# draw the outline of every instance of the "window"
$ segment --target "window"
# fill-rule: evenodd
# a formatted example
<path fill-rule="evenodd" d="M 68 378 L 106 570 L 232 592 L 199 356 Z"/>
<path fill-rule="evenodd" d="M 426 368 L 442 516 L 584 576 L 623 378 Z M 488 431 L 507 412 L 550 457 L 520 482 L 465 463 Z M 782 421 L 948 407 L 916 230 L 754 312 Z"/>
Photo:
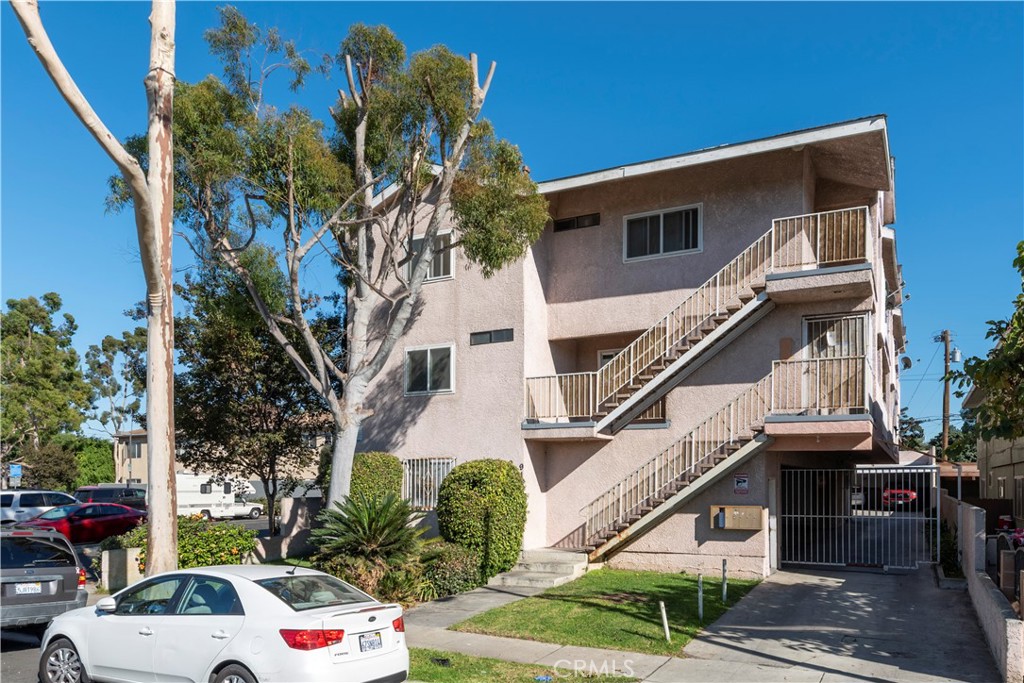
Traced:
<path fill-rule="evenodd" d="M 47 506 L 44 495 L 41 493 L 22 493 L 20 500 L 20 507 L 24 508 L 43 507 Z"/>
<path fill-rule="evenodd" d="M 133 442 L 129 441 L 127 445 L 127 457 L 131 459 L 140 459 L 142 456 L 142 446 L 143 444 L 139 441 Z"/>
<path fill-rule="evenodd" d="M 175 596 L 185 577 L 179 575 L 175 576 L 157 578 L 147 582 L 122 594 L 118 600 L 114 614 L 159 614 L 169 612 Z"/>
<path fill-rule="evenodd" d="M 998 491 L 998 495 L 997 497 L 1001 499 L 1005 497 L 1005 481 L 1006 481 L 1005 477 L 999 477 L 997 480 Z"/>
<path fill-rule="evenodd" d="M 449 392 L 453 390 L 453 348 L 449 346 L 438 347 L 410 350 L 406 352 L 405 385 L 405 391 L 409 394 Z"/>
<path fill-rule="evenodd" d="M 578 216 L 554 220 L 554 224 L 553 228 L 554 232 L 559 232 L 583 228 L 596 226 L 600 224 L 600 213 L 592 213 Z"/>
<path fill-rule="evenodd" d="M 611 350 L 604 350 L 598 351 L 598 366 L 599 368 L 603 367 L 620 353 L 621 349 L 615 349 Z"/>
<path fill-rule="evenodd" d="M 1016 476 L 1014 479 L 1014 488 L 1013 509 L 1015 518 L 1024 518 L 1024 477 L 1020 476 Z"/>
<path fill-rule="evenodd" d="M 141 478 L 131 478 L 129 479 L 128 479 L 127 483 L 134 484 L 141 484 L 142 482 Z"/>
<path fill-rule="evenodd" d="M 32 567 L 37 568 L 45 566 L 50 567 L 62 566 L 73 567 L 77 565 L 75 556 L 65 542 L 42 538 L 14 537 L 9 537 L 2 540 L 4 564 L 5 568 L 20 567 Z"/>
<path fill-rule="evenodd" d="M 255 583 L 272 593 L 295 611 L 299 611 L 367 602 L 372 601 L 371 597 L 331 576 L 321 575 L 301 575 L 297 576 L 283 576 L 255 581 Z"/>
<path fill-rule="evenodd" d="M 491 331 L 470 333 L 470 345 L 478 345 L 513 341 L 513 329 L 507 328 L 508 329 L 493 330 Z"/>
<path fill-rule="evenodd" d="M 814 318 L 805 319 L 805 327 L 808 358 L 828 358 L 858 357 L 866 355 L 866 342 L 868 326 L 866 316 L 862 315 L 840 317 Z"/>
<path fill-rule="evenodd" d="M 0 507 L 7 508 L 12 507 L 13 501 L 13 494 L 3 494 L 0 498 Z"/>
<path fill-rule="evenodd" d="M 691 206 L 667 211 L 629 217 L 625 218 L 624 260 L 649 258 L 674 254 L 699 251 L 702 247 L 700 206 Z"/>
<path fill-rule="evenodd" d="M 188 615 L 244 615 L 241 604 L 235 590 L 228 582 L 208 577 L 196 577 L 183 595 L 177 613 Z"/>
<path fill-rule="evenodd" d="M 51 492 L 44 494 L 48 505 L 55 506 L 59 506 L 77 504 L 79 501 L 71 496 L 63 493 L 55 492 Z"/>
<path fill-rule="evenodd" d="M 451 233 L 438 235 L 435 239 L 433 259 L 425 277 L 425 281 L 429 281 L 450 278 L 452 274 L 453 254 L 454 250 L 450 248 L 451 242 Z M 415 255 L 422 251 L 423 238 L 412 240 L 409 267 L 410 277 Z"/>

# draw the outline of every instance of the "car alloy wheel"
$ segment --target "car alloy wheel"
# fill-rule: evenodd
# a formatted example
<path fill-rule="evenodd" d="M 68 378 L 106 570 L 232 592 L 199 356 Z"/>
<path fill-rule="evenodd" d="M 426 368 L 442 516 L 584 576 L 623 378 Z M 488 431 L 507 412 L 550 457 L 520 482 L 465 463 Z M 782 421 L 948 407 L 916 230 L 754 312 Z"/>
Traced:
<path fill-rule="evenodd" d="M 257 508 L 253 508 L 250 513 L 250 518 L 253 519 L 257 519 L 259 518 L 261 513 L 259 509 Z"/>
<path fill-rule="evenodd" d="M 88 679 L 84 674 L 81 661 L 73 645 L 67 639 L 60 639 L 48 648 L 43 669 L 45 683 L 85 683 Z"/>
<path fill-rule="evenodd" d="M 230 665 L 223 668 L 214 679 L 214 683 L 257 683 L 255 677 L 244 667 L 237 665 Z"/>

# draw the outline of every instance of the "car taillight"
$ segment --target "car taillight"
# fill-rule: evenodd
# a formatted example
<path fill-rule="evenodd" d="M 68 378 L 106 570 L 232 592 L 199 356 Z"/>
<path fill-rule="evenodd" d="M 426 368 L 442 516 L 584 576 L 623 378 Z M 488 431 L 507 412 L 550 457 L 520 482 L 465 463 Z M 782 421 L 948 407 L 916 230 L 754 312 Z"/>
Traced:
<path fill-rule="evenodd" d="M 401 616 L 394 620 L 393 621 L 393 627 L 396 632 L 405 632 L 404 621 L 404 617 Z"/>
<path fill-rule="evenodd" d="M 78 568 L 78 578 L 77 589 L 86 589 L 86 571 L 82 568 Z"/>
<path fill-rule="evenodd" d="M 280 633 L 290 648 L 301 650 L 313 650 L 328 646 L 341 641 L 344 636 L 344 630 L 338 629 L 328 629 L 324 630 L 316 629 L 295 630 L 289 629 L 281 629 Z"/>

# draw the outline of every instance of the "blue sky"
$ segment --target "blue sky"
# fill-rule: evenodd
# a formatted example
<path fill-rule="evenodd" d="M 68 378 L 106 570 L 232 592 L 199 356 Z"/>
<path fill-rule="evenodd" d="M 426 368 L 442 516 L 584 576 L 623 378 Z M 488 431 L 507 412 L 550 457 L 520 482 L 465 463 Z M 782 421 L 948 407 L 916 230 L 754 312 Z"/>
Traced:
<path fill-rule="evenodd" d="M 987 351 L 985 320 L 1008 315 L 1021 281 L 1011 266 L 1015 244 L 1024 237 L 1024 3 L 942 3 L 650 4 L 590 3 L 451 4 L 266 2 L 237 4 L 250 19 L 279 28 L 306 49 L 334 54 L 350 23 L 388 24 L 413 51 L 439 43 L 499 64 L 485 111 L 501 135 L 519 144 L 536 180 L 541 180 L 880 113 L 888 114 L 891 150 L 897 159 L 897 245 L 911 299 L 904 307 L 914 367 L 903 376 L 904 400 L 913 415 L 931 419 L 941 415 L 941 352 L 931 338 L 947 327 L 966 356 Z M 145 294 L 131 215 L 104 215 L 103 199 L 113 166 L 64 105 L 30 50 L 7 3 L 0 10 L 0 225 L 0 294 L 4 300 L 57 291 L 80 325 L 75 344 L 81 350 L 130 324 L 120 313 Z M 121 137 L 144 130 L 146 113 L 142 79 L 148 63 L 148 3 L 42 3 L 42 14 L 53 41 L 79 85 L 111 130 Z M 177 76 L 190 82 L 220 71 L 201 37 L 216 21 L 215 3 L 178 2 Z M 340 83 L 336 72 L 331 81 L 314 80 L 296 99 L 323 117 Z M 185 244 L 175 244 L 177 266 L 189 264 Z M 925 423 L 929 436 L 940 428 L 936 420 Z"/>

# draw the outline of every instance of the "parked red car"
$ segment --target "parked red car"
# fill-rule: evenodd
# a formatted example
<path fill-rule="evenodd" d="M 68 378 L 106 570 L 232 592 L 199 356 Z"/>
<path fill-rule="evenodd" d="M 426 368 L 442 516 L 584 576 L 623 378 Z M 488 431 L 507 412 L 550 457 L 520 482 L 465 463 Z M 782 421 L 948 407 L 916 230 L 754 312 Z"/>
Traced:
<path fill-rule="evenodd" d="M 76 505 L 67 505 L 54 508 L 31 520 L 22 523 L 23 526 L 52 527 L 65 536 L 72 544 L 89 543 L 96 543 L 108 537 L 122 534 L 145 522 L 147 517 L 146 513 L 123 505 L 99 503 L 88 503 Z"/>
<path fill-rule="evenodd" d="M 917 494 L 914 490 L 898 489 L 885 489 L 882 494 L 882 505 L 886 507 L 899 506 L 909 504 L 917 500 Z"/>

